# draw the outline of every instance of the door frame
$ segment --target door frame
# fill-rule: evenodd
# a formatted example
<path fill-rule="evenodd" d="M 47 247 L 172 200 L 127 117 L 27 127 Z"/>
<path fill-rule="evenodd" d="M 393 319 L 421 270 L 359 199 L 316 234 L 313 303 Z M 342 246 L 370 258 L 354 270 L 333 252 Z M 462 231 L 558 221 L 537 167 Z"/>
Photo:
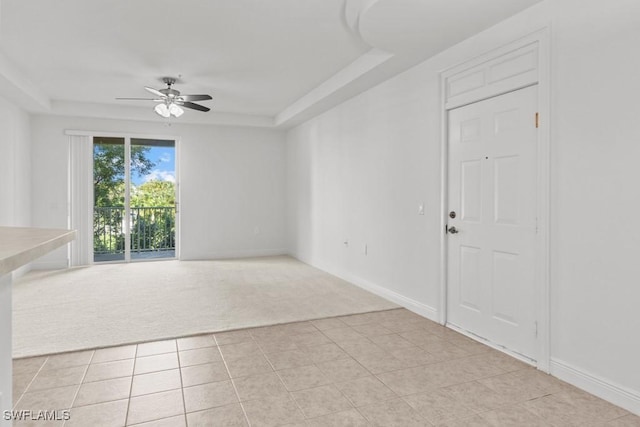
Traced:
<path fill-rule="evenodd" d="M 179 260 L 181 251 L 181 205 L 180 200 L 181 194 L 180 187 L 181 183 L 180 174 L 180 137 L 175 135 L 159 134 L 147 134 L 126 132 L 100 131 L 65 130 L 65 135 L 74 136 L 85 136 L 89 138 L 92 145 L 94 137 L 107 137 L 124 138 L 126 147 L 126 142 L 132 139 L 151 139 L 170 140 L 174 141 L 175 156 L 176 198 L 176 219 L 175 258 L 170 258 Z M 93 265 L 97 264 L 93 260 L 93 240 L 88 248 L 89 265 Z M 93 185 L 89 185 L 88 200 L 92 207 L 93 195 Z M 130 257 L 125 257 L 125 261 L 110 261 L 100 262 L 100 264 L 131 262 Z M 125 246 L 130 248 L 130 229 L 125 235 Z M 130 150 L 125 150 L 125 163 L 130 165 Z M 125 200 L 129 201 L 130 195 L 130 186 L 125 186 Z M 127 167 L 125 170 L 125 181 L 131 181 L 127 174 L 131 173 Z M 136 260 L 135 262 L 151 262 L 163 259 L 150 259 L 148 260 Z M 90 176 L 93 177 L 93 163 L 90 166 Z M 89 221 L 92 227 L 93 222 Z M 93 212 L 91 209 L 91 216 Z"/>
<path fill-rule="evenodd" d="M 439 322 L 443 325 L 447 325 L 448 282 L 447 272 L 448 264 L 446 227 L 447 223 L 449 185 L 448 180 L 449 167 L 448 148 L 448 110 L 534 85 L 538 87 L 538 108 L 539 116 L 537 166 L 537 231 L 535 243 L 535 311 L 537 320 L 536 365 L 539 370 L 548 373 L 550 368 L 550 282 L 549 259 L 550 157 L 550 63 L 549 27 L 544 28 L 488 52 L 446 69 L 440 73 L 441 151 L 441 180 L 440 275 Z M 522 67 L 521 73 L 508 76 L 494 84 L 490 81 L 491 67 L 506 63 L 509 59 L 526 57 L 517 52 L 530 52 L 531 64 Z M 467 81 L 454 94 L 451 83 L 462 81 L 467 77 Z M 520 359 L 520 356 L 492 343 L 485 343 Z"/>

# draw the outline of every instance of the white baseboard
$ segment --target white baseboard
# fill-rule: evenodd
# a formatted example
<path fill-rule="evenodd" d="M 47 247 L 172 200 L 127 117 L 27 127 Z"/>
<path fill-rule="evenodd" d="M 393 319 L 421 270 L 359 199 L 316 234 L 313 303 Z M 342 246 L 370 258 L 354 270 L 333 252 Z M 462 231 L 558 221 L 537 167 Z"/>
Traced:
<path fill-rule="evenodd" d="M 407 309 L 433 321 L 438 323 L 438 312 L 435 308 L 400 294 L 387 288 L 347 272 L 342 271 L 322 262 L 311 262 L 307 260 L 297 258 L 295 255 L 289 254 L 291 256 L 326 272 L 349 282 L 357 286 L 383 298 L 393 302 Z"/>
<path fill-rule="evenodd" d="M 587 372 L 564 361 L 552 358 L 550 365 L 550 373 L 560 379 L 605 400 L 623 408 L 635 414 L 640 415 L 640 392 L 628 389 L 622 386 L 613 383 L 596 375 Z"/>
<path fill-rule="evenodd" d="M 206 254 L 199 254 L 188 256 L 181 256 L 180 260 L 186 261 L 205 260 L 228 259 L 274 256 L 287 255 L 288 251 L 285 249 L 280 248 L 278 249 L 246 250 L 236 250 L 215 252 Z"/>

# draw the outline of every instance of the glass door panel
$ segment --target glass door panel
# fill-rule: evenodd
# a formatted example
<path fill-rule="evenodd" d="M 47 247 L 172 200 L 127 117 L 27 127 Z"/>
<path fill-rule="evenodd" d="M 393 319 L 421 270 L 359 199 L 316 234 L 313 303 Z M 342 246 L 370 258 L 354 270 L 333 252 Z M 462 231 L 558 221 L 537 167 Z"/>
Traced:
<path fill-rule="evenodd" d="M 115 261 L 125 261 L 125 221 L 126 217 L 125 206 L 125 171 L 126 159 L 124 138 L 100 137 L 95 137 L 93 141 L 93 176 L 94 180 L 93 189 L 94 194 L 93 225 L 93 246 L 94 262 Z"/>
<path fill-rule="evenodd" d="M 131 138 L 130 165 L 131 169 L 130 190 L 130 228 L 131 232 L 130 247 L 131 260 L 138 260 L 164 258 L 174 258 L 176 247 L 176 213 L 175 142 L 170 140 Z"/>

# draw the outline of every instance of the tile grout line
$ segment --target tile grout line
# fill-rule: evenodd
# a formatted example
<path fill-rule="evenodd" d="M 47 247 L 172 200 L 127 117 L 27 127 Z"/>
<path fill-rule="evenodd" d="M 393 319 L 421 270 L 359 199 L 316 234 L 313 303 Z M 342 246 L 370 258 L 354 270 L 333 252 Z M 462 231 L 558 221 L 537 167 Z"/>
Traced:
<path fill-rule="evenodd" d="M 141 376 L 150 374 L 154 374 L 160 372 L 165 372 L 175 370 L 180 370 L 180 368 L 171 368 L 148 372 L 141 374 L 135 374 L 135 366 L 136 362 L 134 362 L 134 374 L 132 377 L 132 381 L 131 390 L 133 386 L 133 379 L 137 376 Z M 174 341 L 175 345 L 175 351 L 161 353 L 144 356 L 141 358 L 147 357 L 151 357 L 161 355 L 171 354 L 175 352 L 177 360 L 179 366 L 179 356 L 177 348 L 177 340 L 162 340 L 157 342 Z M 129 402 L 130 404 L 131 397 L 139 397 L 148 396 L 170 392 L 179 390 L 178 388 L 174 388 L 169 390 L 159 391 L 137 395 L 138 396 L 130 396 Z M 145 424 L 145 423 L 161 421 L 165 418 L 176 417 L 180 415 L 172 415 L 168 417 L 154 419 L 140 422 L 131 426 L 136 426 L 140 424 Z M 128 421 L 128 414 L 127 416 L 127 423 Z M 134 359 L 137 360 L 137 357 Z M 186 414 L 186 407 L 185 412 Z"/>
<path fill-rule="evenodd" d="M 293 395 L 293 392 L 289 391 L 284 383 L 280 374 L 276 371 L 274 366 L 274 371 L 289 394 L 289 395 L 296 405 L 296 406 L 300 411 L 304 418 L 306 423 L 306 420 L 312 419 L 312 417 L 308 417 L 298 402 Z M 327 386 L 332 386 L 337 389 L 341 396 L 345 398 L 352 407 L 353 410 L 356 406 L 348 399 L 340 389 L 335 386 L 335 381 L 330 384 L 326 384 L 311 388 L 317 388 Z M 315 328 L 321 335 L 330 341 L 330 343 L 335 343 L 332 339 L 323 333 L 312 321 L 308 323 Z M 324 371 L 319 367 L 317 362 L 313 361 L 309 366 L 313 366 L 321 372 L 324 373 Z M 330 415 L 329 413 L 324 415 Z M 297 344 L 293 343 L 298 347 Z M 319 345 L 324 345 L 323 343 Z"/>
<path fill-rule="evenodd" d="M 137 359 L 138 350 L 138 346 L 136 343 L 136 349 L 135 349 L 133 366 L 131 376 L 131 383 L 129 393 L 129 397 L 127 400 L 127 408 L 125 417 L 125 421 L 124 425 L 127 426 L 128 424 L 129 414 L 131 403 L 133 383 L 133 381 L 135 374 L 135 370 Z"/>
<path fill-rule="evenodd" d="M 311 419 L 305 413 L 301 406 L 297 400 L 293 395 L 293 392 L 288 390 L 286 385 L 277 370 L 272 366 L 274 368 L 274 372 L 287 392 L 290 398 L 294 403 L 302 415 L 306 425 L 308 419 Z M 331 339 L 324 334 L 310 321 L 307 322 L 316 329 L 316 332 L 319 332 L 323 336 L 328 339 L 332 342 Z M 322 372 L 315 362 L 314 362 L 306 366 L 313 366 Z M 271 363 L 266 355 L 263 350 L 263 354 L 269 363 Z M 294 346 L 299 350 L 300 350 L 299 346 L 294 342 Z M 338 390 L 341 394 L 340 390 Z"/>
<path fill-rule="evenodd" d="M 178 361 L 178 366 L 180 378 L 180 388 L 182 397 L 182 401 L 184 410 L 184 416 L 185 426 L 188 426 L 187 412 L 185 395 L 184 390 L 184 386 L 182 370 L 182 363 L 180 355 L 180 351 L 178 343 L 178 342 L 177 338 L 175 342 L 176 344 L 177 357 Z"/>
<path fill-rule="evenodd" d="M 36 378 L 40 373 L 45 364 L 48 360 L 50 356 L 45 356 L 45 359 L 35 374 L 34 374 L 22 393 L 21 392 L 20 398 L 16 400 L 16 402 L 13 406 L 12 410 L 16 410 L 17 406 L 22 399 L 24 395 L 27 391 Z M 19 360 L 21 359 L 16 359 Z M 12 362 L 13 364 L 13 359 Z"/>
<path fill-rule="evenodd" d="M 79 392 L 82 386 L 92 360 L 95 355 L 95 350 L 93 350 L 90 358 L 88 363 L 85 368 L 83 375 L 77 390 L 76 391 L 73 398 L 69 409 L 69 410 L 71 414 L 71 410 L 74 406 L 75 401 L 76 401 L 79 394 Z M 68 424 L 66 419 L 63 424 L 63 427 Z"/>
<path fill-rule="evenodd" d="M 293 395 L 293 392 L 288 390 L 288 389 L 282 378 L 269 359 L 269 358 L 262 348 L 259 346 L 263 353 L 263 355 L 271 366 L 276 376 L 287 392 L 288 396 L 293 402 L 302 415 L 305 423 L 310 418 L 306 416 L 306 414 L 297 400 Z M 326 338 L 329 339 L 310 321 L 307 322 L 316 329 L 314 332 L 318 332 Z M 296 350 L 292 351 L 303 351 L 297 343 L 292 342 Z M 314 366 L 319 369 L 314 362 L 309 365 L 305 366 Z M 307 345 L 302 347 L 308 347 Z"/>
<path fill-rule="evenodd" d="M 220 348 L 220 344 L 215 334 L 213 334 L 213 338 L 216 344 L 216 348 L 217 348 L 228 375 L 232 386 L 236 395 L 238 402 L 249 427 L 251 427 L 251 422 L 248 416 L 240 398 L 237 388 L 233 379 L 222 351 Z M 256 342 L 250 334 L 249 335 L 251 338 L 252 342 Z M 258 344 L 256 344 L 260 348 Z"/>
<path fill-rule="evenodd" d="M 354 409 L 369 423 L 370 423 L 369 419 L 364 415 L 350 398 L 344 394 L 344 392 L 337 386 L 335 381 L 331 383 L 312 387 L 295 391 L 301 391 L 330 386 L 338 390 L 341 396 L 344 397 L 351 406 L 348 410 Z M 333 412 L 313 417 L 307 417 L 296 399 L 292 395 L 292 391 L 287 390 L 292 399 L 304 417 L 306 421 L 316 419 L 330 415 L 333 415 L 342 411 Z M 349 360 L 352 360 L 374 377 L 374 374 L 362 365 L 351 355 L 345 352 L 349 356 Z M 306 366 L 313 366 L 323 373 L 325 372 L 318 366 L 318 362 L 314 362 Z M 320 362 L 322 363 L 338 361 L 348 359 L 334 359 L 328 361 Z M 396 396 L 392 398 L 384 400 L 382 401 L 389 401 L 401 397 L 396 394 Z M 279 372 L 274 370 L 279 379 L 283 382 Z M 334 344 L 339 345 L 329 338 Z M 348 380 L 341 383 L 352 381 L 352 380 Z M 287 369 L 296 369 L 295 367 Z M 360 378 L 354 378 L 356 380 Z"/>
<path fill-rule="evenodd" d="M 284 387 L 288 394 L 288 396 L 294 403 L 302 415 L 305 423 L 306 425 L 306 420 L 308 419 L 297 400 L 295 398 L 292 394 L 292 391 L 289 391 L 289 390 L 278 372 L 274 370 L 274 372 Z M 315 364 L 312 365 L 315 366 Z"/>
<path fill-rule="evenodd" d="M 340 388 L 335 385 L 335 381 L 333 384 L 336 389 L 340 392 L 342 396 L 346 398 L 352 406 L 352 409 L 355 409 L 366 421 L 370 423 L 370 420 L 363 414 L 362 413 L 355 404 L 355 403 L 351 401 L 348 396 L 346 396 Z M 373 373 L 365 367 L 358 361 L 352 356 L 350 354 L 351 360 L 355 361 L 358 365 L 366 371 L 373 376 Z M 353 381 L 358 379 L 360 378 L 354 378 L 354 379 L 346 381 L 344 382 Z M 380 382 L 383 384 L 385 383 Z"/>

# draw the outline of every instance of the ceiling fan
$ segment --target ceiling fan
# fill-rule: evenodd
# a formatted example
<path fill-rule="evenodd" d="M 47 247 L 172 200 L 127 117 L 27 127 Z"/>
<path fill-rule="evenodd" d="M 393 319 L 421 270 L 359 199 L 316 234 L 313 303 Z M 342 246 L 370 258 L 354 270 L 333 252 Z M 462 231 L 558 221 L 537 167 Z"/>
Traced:
<path fill-rule="evenodd" d="M 163 89 L 156 89 L 149 87 L 144 87 L 147 91 L 156 96 L 156 98 L 115 98 L 118 100 L 146 100 L 153 101 L 158 103 L 154 109 L 156 113 L 166 118 L 171 116 L 180 117 L 184 112 L 182 107 L 205 112 L 210 111 L 210 108 L 197 104 L 191 101 L 198 101 L 211 100 L 212 96 L 203 94 L 199 95 L 181 95 L 179 91 L 172 88 L 172 85 L 176 83 L 177 78 L 165 77 L 161 80 L 168 86 Z"/>

